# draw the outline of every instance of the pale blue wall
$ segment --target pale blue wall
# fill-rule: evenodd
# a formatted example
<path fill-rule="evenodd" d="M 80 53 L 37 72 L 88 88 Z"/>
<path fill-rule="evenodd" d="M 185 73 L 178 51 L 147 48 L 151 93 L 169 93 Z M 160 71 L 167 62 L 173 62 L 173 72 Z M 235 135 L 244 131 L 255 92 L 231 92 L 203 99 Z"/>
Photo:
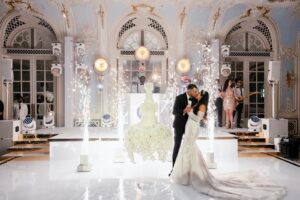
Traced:
<path fill-rule="evenodd" d="M 271 14 L 272 18 L 276 21 L 277 26 L 279 30 L 280 38 L 281 42 L 284 46 L 291 47 L 295 45 L 297 39 L 297 35 L 300 30 L 300 19 L 293 16 L 292 17 L 293 9 L 294 8 L 273 8 Z"/>
<path fill-rule="evenodd" d="M 175 5 L 171 3 L 169 3 L 161 7 L 156 8 L 154 12 L 157 13 L 166 26 L 170 29 L 170 31 L 176 31 L 175 28 L 175 26 L 177 22 L 177 16 L 176 11 L 177 9 Z M 172 32 L 174 33 L 176 32 Z"/>
<path fill-rule="evenodd" d="M 241 16 L 246 12 L 247 8 L 247 6 L 243 4 L 238 4 L 226 10 L 224 15 L 222 19 L 221 26 L 222 27 L 231 20 L 237 17 Z"/>
<path fill-rule="evenodd" d="M 108 19 L 107 21 L 108 29 L 111 30 L 115 30 L 115 28 L 119 28 L 121 27 L 117 27 L 120 23 L 121 19 L 122 21 L 124 17 L 131 12 L 131 8 L 127 5 L 121 4 L 123 3 L 120 3 L 116 4 L 111 4 L 107 9 L 107 15 Z"/>
<path fill-rule="evenodd" d="M 211 12 L 211 10 L 207 8 L 193 8 L 189 11 L 187 19 L 187 33 L 191 30 L 196 27 L 199 27 L 204 29 L 208 27 L 209 19 Z"/>
<path fill-rule="evenodd" d="M 82 32 L 86 30 L 80 30 L 83 28 L 88 26 L 89 28 L 97 33 L 97 17 L 96 15 L 97 7 L 95 12 L 95 7 L 91 4 L 80 4 L 72 7 L 73 12 L 74 16 L 74 22 L 75 20 L 78 35 L 82 35 Z"/>
<path fill-rule="evenodd" d="M 38 5 L 40 9 L 37 10 L 43 10 L 43 11 L 42 15 L 45 16 L 44 18 L 55 30 L 60 31 L 65 29 L 65 22 L 61 12 L 57 7 L 56 5 L 48 2 L 49 1 L 33 0 L 33 5 Z M 60 42 L 62 42 L 61 40 Z"/>

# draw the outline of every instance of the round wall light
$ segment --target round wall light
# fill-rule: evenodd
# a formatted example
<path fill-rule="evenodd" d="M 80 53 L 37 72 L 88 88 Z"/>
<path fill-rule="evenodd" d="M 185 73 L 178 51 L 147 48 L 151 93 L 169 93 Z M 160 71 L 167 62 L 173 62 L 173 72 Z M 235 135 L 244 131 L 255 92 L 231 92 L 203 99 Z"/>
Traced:
<path fill-rule="evenodd" d="M 191 69 L 191 65 L 189 59 L 185 58 L 181 59 L 180 59 L 177 64 L 176 69 L 178 73 L 184 74 L 188 73 Z"/>
<path fill-rule="evenodd" d="M 150 56 L 150 52 L 146 47 L 142 46 L 141 46 L 135 51 L 135 55 L 136 59 L 140 60 L 138 61 L 143 61 L 148 60 Z"/>
<path fill-rule="evenodd" d="M 94 64 L 94 72 L 98 75 L 104 75 L 104 74 L 108 69 L 108 62 L 103 58 L 100 58 L 96 59 L 96 60 Z"/>

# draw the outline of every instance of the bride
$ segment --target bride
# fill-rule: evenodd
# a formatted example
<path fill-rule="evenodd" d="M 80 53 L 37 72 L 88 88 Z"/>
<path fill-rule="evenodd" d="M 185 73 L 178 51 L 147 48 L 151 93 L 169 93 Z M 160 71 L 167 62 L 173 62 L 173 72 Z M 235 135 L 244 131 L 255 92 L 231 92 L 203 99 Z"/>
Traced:
<path fill-rule="evenodd" d="M 198 94 L 196 98 L 198 102 L 191 110 L 188 114 L 189 116 L 185 129 L 185 135 L 183 140 L 172 172 L 170 178 L 176 183 L 192 186 L 197 191 L 208 195 L 214 197 L 222 199 L 247 200 L 270 200 L 281 199 L 285 196 L 286 190 L 282 187 L 277 185 L 270 180 L 253 171 L 242 173 L 237 172 L 233 173 L 216 176 L 210 173 L 201 152 L 196 143 L 199 131 L 199 122 L 202 120 L 207 108 L 208 100 L 208 93 L 204 91 L 204 94 Z"/>

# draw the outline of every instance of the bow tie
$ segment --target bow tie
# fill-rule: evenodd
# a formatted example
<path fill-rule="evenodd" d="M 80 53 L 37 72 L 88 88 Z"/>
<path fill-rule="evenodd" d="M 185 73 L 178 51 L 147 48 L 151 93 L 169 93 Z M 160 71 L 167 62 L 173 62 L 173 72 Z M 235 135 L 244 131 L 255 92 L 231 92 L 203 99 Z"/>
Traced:
<path fill-rule="evenodd" d="M 192 101 L 193 98 L 191 97 L 189 97 L 188 100 Z"/>

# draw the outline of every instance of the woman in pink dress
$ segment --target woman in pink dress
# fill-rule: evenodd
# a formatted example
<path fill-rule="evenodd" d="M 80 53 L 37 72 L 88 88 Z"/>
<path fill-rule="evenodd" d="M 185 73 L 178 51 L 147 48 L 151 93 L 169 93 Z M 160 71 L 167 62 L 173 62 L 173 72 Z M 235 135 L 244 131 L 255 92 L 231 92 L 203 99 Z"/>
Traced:
<path fill-rule="evenodd" d="M 236 96 L 235 91 L 233 87 L 232 81 L 229 79 L 227 79 L 224 83 L 224 85 L 223 90 L 221 95 L 223 96 L 223 107 L 226 114 L 226 128 L 232 128 L 234 127 L 233 112 L 235 111 L 236 105 Z"/>

